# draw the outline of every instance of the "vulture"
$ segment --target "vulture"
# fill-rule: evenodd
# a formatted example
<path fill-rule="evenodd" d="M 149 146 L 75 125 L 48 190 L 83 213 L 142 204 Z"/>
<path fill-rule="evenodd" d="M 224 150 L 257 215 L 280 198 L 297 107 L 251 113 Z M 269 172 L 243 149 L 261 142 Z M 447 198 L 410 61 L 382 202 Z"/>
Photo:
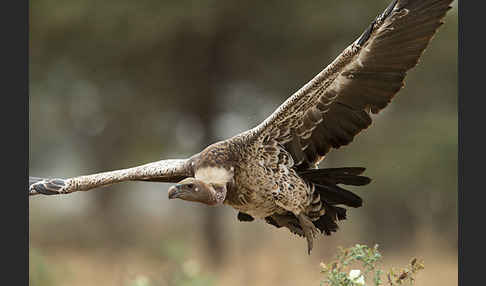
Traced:
<path fill-rule="evenodd" d="M 260 219 L 278 228 L 285 228 L 306 239 L 308 254 L 312 251 L 314 239 L 320 234 L 330 235 L 338 229 L 337 222 L 346 218 L 346 207 L 362 207 L 362 199 L 351 191 L 344 189 L 342 185 L 359 186 L 368 184 L 371 180 L 362 174 L 365 169 L 360 167 L 319 168 L 318 164 L 332 148 L 348 145 L 359 132 L 369 127 L 372 122 L 371 114 L 376 114 L 388 105 L 393 97 L 403 86 L 407 71 L 414 67 L 431 39 L 443 22 L 452 0 L 393 0 L 383 12 L 377 16 L 359 37 L 339 54 L 336 59 L 284 102 L 267 118 L 255 127 L 225 140 L 213 144 L 189 158 L 162 160 L 135 167 L 65 179 L 29 177 L 29 195 L 43 194 L 47 195 L 64 194 L 91 189 L 125 181 L 143 181 L 176 183 L 168 191 L 168 198 L 201 203 L 211 206 L 226 204 L 238 211 L 237 220 L 247 222 Z"/>

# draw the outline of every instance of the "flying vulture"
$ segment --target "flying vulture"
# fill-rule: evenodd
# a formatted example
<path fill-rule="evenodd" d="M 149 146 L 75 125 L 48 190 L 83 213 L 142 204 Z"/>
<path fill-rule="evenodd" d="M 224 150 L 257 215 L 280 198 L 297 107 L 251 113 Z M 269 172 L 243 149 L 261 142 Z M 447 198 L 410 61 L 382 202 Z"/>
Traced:
<path fill-rule="evenodd" d="M 241 221 L 253 221 L 256 217 L 278 228 L 284 227 L 297 235 L 306 237 L 309 255 L 313 247 L 313 240 L 320 233 L 329 235 L 338 229 L 337 221 L 346 218 L 346 207 L 360 207 L 363 199 L 340 186 L 347 185 L 359 186 L 369 184 L 370 178 L 361 175 L 366 169 L 355 167 L 319 169 L 318 164 L 332 148 L 337 148 L 349 144 L 357 134 L 372 124 L 371 113 L 375 114 L 387 106 L 393 97 L 403 86 L 406 72 L 416 65 L 420 56 L 440 25 L 453 0 L 394 0 L 369 26 L 358 39 L 351 44 L 329 65 L 289 98 L 259 125 L 233 137 L 210 145 L 200 152 L 186 159 L 163 160 L 131 168 L 64 179 L 50 179 L 30 177 L 29 195 L 43 194 L 48 195 L 72 193 L 126 181 L 149 181 L 177 183 L 168 190 L 168 198 L 203 203 L 211 206 L 230 205 L 238 211 L 237 219 Z"/>

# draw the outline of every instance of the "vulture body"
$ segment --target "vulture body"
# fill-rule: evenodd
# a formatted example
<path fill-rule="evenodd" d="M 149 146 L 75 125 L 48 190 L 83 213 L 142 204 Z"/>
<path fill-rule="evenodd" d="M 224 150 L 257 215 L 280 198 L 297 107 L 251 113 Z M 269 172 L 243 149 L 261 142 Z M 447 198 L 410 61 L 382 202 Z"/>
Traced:
<path fill-rule="evenodd" d="M 330 234 L 338 229 L 337 221 L 346 219 L 346 207 L 360 207 L 363 199 L 339 185 L 361 186 L 369 183 L 370 179 L 361 175 L 365 169 L 356 167 L 344 168 L 319 169 L 318 164 L 331 149 L 349 144 L 360 131 L 369 127 L 372 121 L 370 114 L 377 113 L 386 107 L 396 93 L 402 88 L 406 72 L 417 64 L 419 58 L 450 8 L 451 0 L 394 0 L 370 25 L 359 38 L 350 45 L 328 66 L 288 99 L 269 117 L 256 127 L 226 140 L 212 144 L 199 153 L 187 159 L 163 160 L 132 168 L 65 179 L 30 178 L 29 194 L 65 194 L 77 191 L 83 191 L 123 181 L 153 181 L 178 183 L 169 189 L 168 197 L 214 205 L 227 204 L 238 210 L 237 218 L 241 221 L 252 221 L 256 218 L 261 219 L 274 226 L 288 228 L 291 232 L 307 238 L 309 254 L 313 245 L 313 240 L 319 233 Z"/>

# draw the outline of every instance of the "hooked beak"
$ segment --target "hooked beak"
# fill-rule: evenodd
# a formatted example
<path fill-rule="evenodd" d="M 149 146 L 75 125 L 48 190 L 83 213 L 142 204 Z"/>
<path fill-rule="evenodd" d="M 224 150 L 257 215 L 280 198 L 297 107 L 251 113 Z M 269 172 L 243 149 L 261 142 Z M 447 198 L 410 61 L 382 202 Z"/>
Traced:
<path fill-rule="evenodd" d="M 168 197 L 169 199 L 173 199 L 178 198 L 178 197 L 180 193 L 180 187 L 179 185 L 175 185 L 175 186 L 170 187 L 168 191 Z"/>

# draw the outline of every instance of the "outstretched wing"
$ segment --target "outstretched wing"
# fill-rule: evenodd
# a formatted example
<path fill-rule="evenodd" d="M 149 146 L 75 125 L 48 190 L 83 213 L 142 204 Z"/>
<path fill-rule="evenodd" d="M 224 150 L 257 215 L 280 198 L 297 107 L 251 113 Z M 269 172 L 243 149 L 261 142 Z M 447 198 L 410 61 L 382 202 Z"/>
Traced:
<path fill-rule="evenodd" d="M 358 39 L 344 50 L 333 62 L 287 100 L 269 117 L 252 131 L 259 144 L 272 144 L 276 141 L 291 154 L 296 170 L 303 170 L 316 166 L 330 149 L 349 144 L 357 134 L 372 123 L 370 113 L 376 113 L 386 107 L 396 93 L 402 88 L 406 72 L 417 64 L 419 58 L 440 25 L 444 16 L 450 8 L 451 0 L 394 0 L 383 13 L 378 16 Z"/>
<path fill-rule="evenodd" d="M 67 179 L 53 179 L 33 177 L 29 177 L 29 195 L 33 195 L 42 194 L 47 195 L 72 193 L 78 191 L 86 191 L 104 186 L 127 181 L 145 181 L 168 182 L 177 182 L 189 176 L 192 176 L 192 170 L 188 165 L 188 159 L 173 159 L 171 160 L 163 160 L 131 168 L 112 171 L 94 174 L 75 177 Z"/>

